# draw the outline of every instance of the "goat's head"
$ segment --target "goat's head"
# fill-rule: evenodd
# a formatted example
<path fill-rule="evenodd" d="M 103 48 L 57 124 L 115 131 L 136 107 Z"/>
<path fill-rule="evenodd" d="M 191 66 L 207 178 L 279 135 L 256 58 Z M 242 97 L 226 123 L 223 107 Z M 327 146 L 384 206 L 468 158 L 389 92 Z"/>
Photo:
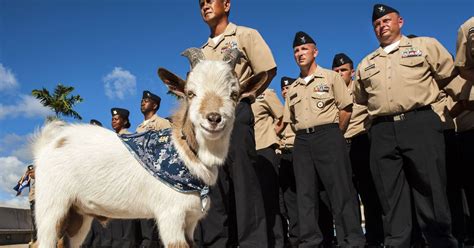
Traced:
<path fill-rule="evenodd" d="M 207 140 L 216 140 L 229 137 L 233 126 L 235 107 L 241 97 L 258 90 L 265 82 L 267 78 L 267 72 L 260 73 L 240 83 L 234 71 L 234 67 L 240 58 L 241 53 L 236 49 L 229 50 L 225 55 L 223 61 L 205 60 L 201 50 L 197 48 L 190 48 L 182 54 L 188 58 L 192 67 L 185 81 L 174 74 L 161 67 L 158 71 L 158 75 L 168 87 L 170 91 L 182 99 L 186 108 L 186 118 L 191 121 L 198 143 L 202 143 L 202 139 Z"/>

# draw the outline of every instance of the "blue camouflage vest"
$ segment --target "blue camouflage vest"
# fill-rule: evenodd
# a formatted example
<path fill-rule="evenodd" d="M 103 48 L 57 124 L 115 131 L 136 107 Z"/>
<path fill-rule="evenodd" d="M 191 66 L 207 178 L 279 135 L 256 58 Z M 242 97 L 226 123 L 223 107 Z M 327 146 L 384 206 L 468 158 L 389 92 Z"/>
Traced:
<path fill-rule="evenodd" d="M 174 145 L 171 141 L 171 129 L 163 129 L 158 131 L 150 130 L 142 133 L 126 134 L 119 135 L 122 141 L 128 149 L 143 167 L 152 175 L 168 186 L 179 192 L 187 193 L 198 192 L 201 198 L 202 207 L 204 210 L 205 203 L 204 199 L 208 197 L 209 190 L 208 186 L 204 184 L 201 180 L 193 176 L 180 158 Z"/>

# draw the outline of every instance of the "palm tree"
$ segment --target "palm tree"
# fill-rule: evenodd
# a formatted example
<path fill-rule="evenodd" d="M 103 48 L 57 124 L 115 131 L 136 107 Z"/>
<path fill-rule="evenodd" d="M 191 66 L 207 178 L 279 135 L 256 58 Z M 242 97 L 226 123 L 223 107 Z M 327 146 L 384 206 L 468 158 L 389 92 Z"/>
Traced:
<path fill-rule="evenodd" d="M 76 119 L 82 120 L 82 117 L 73 109 L 74 105 L 83 101 L 80 95 L 69 95 L 75 88 L 70 86 L 65 86 L 59 83 L 54 90 L 54 94 L 50 96 L 50 93 L 45 87 L 40 90 L 35 89 L 31 92 L 33 96 L 40 100 L 43 105 L 52 109 L 55 113 L 55 117 L 59 120 L 60 115 L 68 117 L 72 117 Z"/>

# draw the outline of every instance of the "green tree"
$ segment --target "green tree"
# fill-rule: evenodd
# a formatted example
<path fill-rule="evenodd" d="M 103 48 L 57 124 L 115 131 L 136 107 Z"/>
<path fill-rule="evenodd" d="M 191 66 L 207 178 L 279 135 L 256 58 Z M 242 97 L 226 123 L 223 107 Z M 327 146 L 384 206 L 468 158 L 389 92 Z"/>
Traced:
<path fill-rule="evenodd" d="M 72 117 L 76 119 L 82 120 L 82 117 L 73 109 L 75 104 L 82 102 L 83 100 L 80 95 L 70 95 L 74 88 L 70 86 L 66 86 L 59 83 L 54 90 L 54 94 L 52 96 L 50 93 L 45 87 L 40 90 L 36 89 L 32 90 L 32 95 L 38 99 L 44 106 L 49 108 L 53 110 L 55 114 L 55 118 L 59 119 L 61 115 L 67 117 Z"/>

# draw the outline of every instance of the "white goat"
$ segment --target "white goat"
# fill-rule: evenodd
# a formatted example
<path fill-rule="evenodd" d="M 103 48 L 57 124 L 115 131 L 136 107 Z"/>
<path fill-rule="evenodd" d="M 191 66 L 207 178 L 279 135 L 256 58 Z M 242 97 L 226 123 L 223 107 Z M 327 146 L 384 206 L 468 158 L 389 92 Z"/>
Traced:
<path fill-rule="evenodd" d="M 36 169 L 36 217 L 38 229 L 38 247 L 54 247 L 59 237 L 66 234 L 69 238 L 71 247 L 79 247 L 87 234 L 94 216 L 103 221 L 109 218 L 120 219 L 155 218 L 160 231 L 161 238 L 166 247 L 188 247 L 192 245 L 193 233 L 198 221 L 203 218 L 208 207 L 203 212 L 199 193 L 182 193 L 168 186 L 147 172 L 130 152 L 114 132 L 100 127 L 86 124 L 67 124 L 56 121 L 46 125 L 37 136 L 32 145 Z M 216 183 L 218 166 L 224 163 L 228 151 L 236 104 L 244 95 L 256 92 L 266 80 L 267 73 L 260 73 L 240 84 L 232 68 L 239 58 L 238 52 L 232 51 L 225 56 L 229 62 L 203 60 L 203 56 L 199 49 L 189 49 L 184 53 L 190 60 L 192 68 L 186 81 L 163 68 L 158 69 L 158 75 L 171 91 L 182 99 L 180 108 L 172 118 L 173 122 L 171 140 L 177 149 L 179 155 L 192 175 L 208 185 Z"/>

